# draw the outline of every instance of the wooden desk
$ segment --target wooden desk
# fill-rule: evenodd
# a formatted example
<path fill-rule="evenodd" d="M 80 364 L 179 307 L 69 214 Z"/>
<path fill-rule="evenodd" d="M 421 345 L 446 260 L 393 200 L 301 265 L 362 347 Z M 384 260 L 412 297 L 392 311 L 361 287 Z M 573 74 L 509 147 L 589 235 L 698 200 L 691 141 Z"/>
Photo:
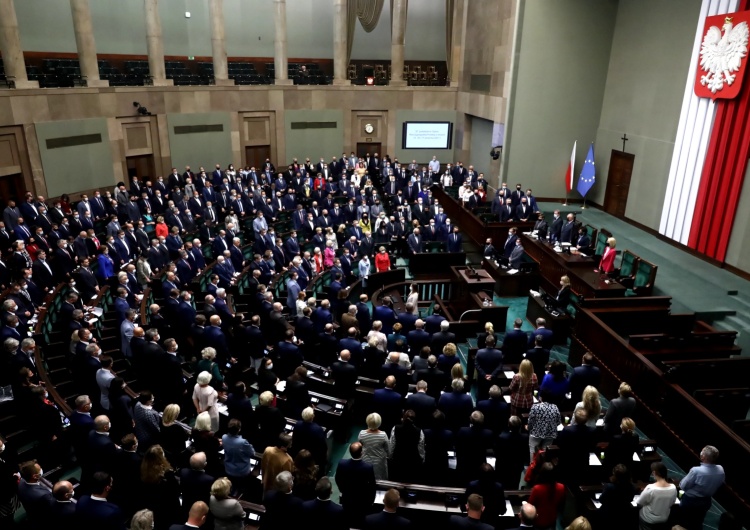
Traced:
<path fill-rule="evenodd" d="M 537 240 L 522 233 L 518 236 L 522 239 L 524 249 L 527 255 L 539 264 L 541 276 L 540 283 L 544 290 L 550 293 L 556 293 L 559 288 L 560 277 L 566 275 L 570 278 L 572 290 L 582 296 L 588 298 L 611 298 L 624 296 L 626 289 L 620 284 L 613 280 L 609 280 L 606 275 L 594 272 L 595 264 L 588 258 L 584 258 L 579 255 L 570 255 L 556 252 L 553 247 L 548 243 Z"/>
<path fill-rule="evenodd" d="M 570 335 L 572 320 L 566 313 L 562 312 L 557 316 L 553 315 L 546 310 L 543 300 L 532 296 L 529 293 L 526 314 L 526 319 L 534 326 L 537 318 L 544 318 L 547 324 L 546 327 L 552 330 L 554 339 L 556 344 L 566 344 L 567 339 Z"/>
<path fill-rule="evenodd" d="M 495 261 L 491 260 L 483 259 L 481 267 L 488 272 L 495 281 L 495 293 L 502 297 L 517 297 L 524 296 L 528 293 L 530 289 L 537 289 L 539 285 L 539 271 L 527 272 L 518 272 L 515 274 L 508 274 L 508 269 L 504 269 L 497 265 Z"/>
<path fill-rule="evenodd" d="M 450 269 L 454 277 L 459 282 L 459 297 L 466 296 L 466 292 L 477 293 L 490 291 L 490 293 L 494 292 L 495 280 L 488 272 L 482 269 L 475 269 L 473 274 L 467 266 L 452 266 Z"/>

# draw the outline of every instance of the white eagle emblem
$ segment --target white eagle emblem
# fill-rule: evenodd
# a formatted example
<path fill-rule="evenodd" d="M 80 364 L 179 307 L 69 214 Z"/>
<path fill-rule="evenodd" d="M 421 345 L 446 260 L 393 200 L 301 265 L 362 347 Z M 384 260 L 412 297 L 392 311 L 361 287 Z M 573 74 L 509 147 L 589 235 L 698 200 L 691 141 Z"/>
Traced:
<path fill-rule="evenodd" d="M 747 56 L 748 46 L 748 40 L 750 33 L 747 22 L 742 22 L 733 28 L 732 18 L 727 17 L 722 29 L 724 33 L 716 26 L 711 26 L 704 37 L 700 54 L 700 68 L 708 74 L 702 75 L 700 79 L 701 85 L 705 86 L 713 93 L 722 90 L 725 82 L 730 86 L 734 81 L 736 76 L 733 72 L 739 71 L 742 59 Z"/>

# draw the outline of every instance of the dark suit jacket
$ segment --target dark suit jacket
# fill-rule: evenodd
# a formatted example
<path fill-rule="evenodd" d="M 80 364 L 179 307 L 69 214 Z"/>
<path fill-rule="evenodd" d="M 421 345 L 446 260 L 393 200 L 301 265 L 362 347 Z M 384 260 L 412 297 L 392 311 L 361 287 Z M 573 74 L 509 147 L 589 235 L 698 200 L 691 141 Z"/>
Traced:
<path fill-rule="evenodd" d="M 438 408 L 445 414 L 446 422 L 446 427 L 454 431 L 464 426 L 468 425 L 470 415 L 474 408 L 472 399 L 470 395 L 453 391 L 447 392 L 440 397 L 438 404 Z"/>
<path fill-rule="evenodd" d="M 569 379 L 569 387 L 571 394 L 571 399 L 575 402 L 579 401 L 582 397 L 582 393 L 586 386 L 590 385 L 599 388 L 600 381 L 601 377 L 599 368 L 594 366 L 582 365 L 575 368 Z"/>
<path fill-rule="evenodd" d="M 375 390 L 372 403 L 372 409 L 381 415 L 383 427 L 386 433 L 390 435 L 390 429 L 398 423 L 402 414 L 402 397 L 400 393 L 395 390 L 385 388 Z"/>
<path fill-rule="evenodd" d="M 183 500 L 182 504 L 185 515 L 196 501 L 202 501 L 208 504 L 210 499 L 210 490 L 215 478 L 203 471 L 198 471 L 188 468 L 182 468 L 179 474 L 181 491 Z"/>
<path fill-rule="evenodd" d="M 407 398 L 404 407 L 405 410 L 413 410 L 416 416 L 415 421 L 416 425 L 423 429 L 429 427 L 431 422 L 431 417 L 436 408 L 436 399 L 428 394 L 420 392 L 415 392 Z"/>
<path fill-rule="evenodd" d="M 302 505 L 301 516 L 313 525 L 324 524 L 326 528 L 334 530 L 347 530 L 349 526 L 346 521 L 343 508 L 339 505 L 330 500 L 326 501 L 322 501 L 318 498 L 304 502 Z"/>
<path fill-rule="evenodd" d="M 383 530 L 408 529 L 412 526 L 409 520 L 396 514 L 383 511 L 378 513 L 369 515 L 365 518 L 365 522 L 364 526 L 365 530 Z"/>
<path fill-rule="evenodd" d="M 448 528 L 452 530 L 492 530 L 496 527 L 487 523 L 482 522 L 477 519 L 473 519 L 463 515 L 452 515 L 450 518 Z"/>
<path fill-rule="evenodd" d="M 374 501 L 376 491 L 374 469 L 371 464 L 360 459 L 356 460 L 352 459 L 343 459 L 338 463 L 335 480 L 340 492 L 340 496 L 339 500 L 345 509 L 365 513 L 370 510 Z"/>
<path fill-rule="evenodd" d="M 526 332 L 514 329 L 506 332 L 502 347 L 502 350 L 505 362 L 511 364 L 516 364 L 521 362 L 522 358 L 522 354 L 526 352 L 528 340 Z"/>
<path fill-rule="evenodd" d="M 303 503 L 301 499 L 291 494 L 282 493 L 274 490 L 265 493 L 263 504 L 267 510 L 263 516 L 262 525 L 263 530 L 286 530 L 290 528 L 296 528 L 301 518 L 299 515 L 301 511 Z"/>
<path fill-rule="evenodd" d="M 76 508 L 76 517 L 81 528 L 95 528 L 103 530 L 125 530 L 123 515 L 119 507 L 112 503 L 93 500 L 88 494 L 79 499 Z"/>
<path fill-rule="evenodd" d="M 357 374 L 357 370 L 355 366 L 348 362 L 337 361 L 331 364 L 331 374 L 335 382 L 334 385 L 334 391 L 338 397 L 342 397 L 347 398 L 353 396 L 356 389 Z"/>
<path fill-rule="evenodd" d="M 535 344 L 535 337 L 540 334 L 543 338 L 542 346 L 547 349 L 551 349 L 554 345 L 553 330 L 546 328 L 538 328 L 533 332 L 529 335 L 528 344 L 528 348 L 533 348 Z"/>
<path fill-rule="evenodd" d="M 560 449 L 559 462 L 560 477 L 563 482 L 574 482 L 578 471 L 588 469 L 589 453 L 594 450 L 596 442 L 595 434 L 595 430 L 583 424 L 581 425 L 573 424 L 566 427 L 559 432 L 555 442 Z"/>

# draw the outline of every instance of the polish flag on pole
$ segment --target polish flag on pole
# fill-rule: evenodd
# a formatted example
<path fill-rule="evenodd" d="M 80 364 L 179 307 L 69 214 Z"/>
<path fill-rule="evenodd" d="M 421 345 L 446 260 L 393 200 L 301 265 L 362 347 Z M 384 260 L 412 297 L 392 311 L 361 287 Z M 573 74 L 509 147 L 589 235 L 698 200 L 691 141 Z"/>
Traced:
<path fill-rule="evenodd" d="M 565 178 L 566 186 L 566 192 L 571 192 L 573 187 L 574 169 L 576 150 L 577 140 L 574 144 L 568 168 L 567 169 Z"/>

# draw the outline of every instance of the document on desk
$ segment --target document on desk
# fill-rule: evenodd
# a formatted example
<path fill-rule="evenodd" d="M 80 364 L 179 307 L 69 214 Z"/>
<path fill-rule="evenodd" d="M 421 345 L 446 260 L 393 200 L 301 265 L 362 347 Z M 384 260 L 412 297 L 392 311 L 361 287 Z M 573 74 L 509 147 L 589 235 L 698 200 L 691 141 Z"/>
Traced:
<path fill-rule="evenodd" d="M 503 396 L 506 402 L 506 403 L 510 404 L 511 400 L 511 396 L 510 395 L 507 395 Z"/>
<path fill-rule="evenodd" d="M 217 403 L 216 406 L 219 413 L 223 415 L 228 416 L 228 407 L 223 403 Z"/>
<path fill-rule="evenodd" d="M 514 275 L 518 273 L 519 271 L 516 269 L 509 269 L 508 271 L 507 269 L 507 274 L 510 275 Z"/>
<path fill-rule="evenodd" d="M 496 464 L 496 457 L 490 456 L 486 456 L 486 463 L 490 464 L 494 468 Z"/>
<path fill-rule="evenodd" d="M 596 423 L 596 427 L 602 427 L 604 425 L 604 421 L 603 418 L 599 418 Z"/>
<path fill-rule="evenodd" d="M 636 462 L 640 462 L 640 459 L 637 453 L 635 451 L 633 454 L 633 461 Z"/>
<path fill-rule="evenodd" d="M 98 317 L 101 317 L 103 314 L 103 309 L 100 307 L 96 307 L 92 308 L 91 312 Z"/>
<path fill-rule="evenodd" d="M 590 453 L 589 460 L 589 465 L 594 466 L 600 466 L 603 464 L 602 463 L 599 459 L 595 453 Z"/>
<path fill-rule="evenodd" d="M 386 492 L 386 491 L 381 490 L 377 490 L 375 494 L 374 504 L 384 504 L 384 499 Z"/>
<path fill-rule="evenodd" d="M 286 385 L 286 381 L 279 381 L 276 385 L 277 390 L 281 393 L 283 393 L 285 390 Z"/>
<path fill-rule="evenodd" d="M 515 515 L 512 507 L 510 501 L 510 500 L 505 499 L 505 504 L 506 508 L 505 513 L 501 514 L 501 517 L 515 517 Z"/>
<path fill-rule="evenodd" d="M 511 379 L 514 377 L 515 373 L 512 371 L 504 371 L 504 375 L 506 379 Z"/>

